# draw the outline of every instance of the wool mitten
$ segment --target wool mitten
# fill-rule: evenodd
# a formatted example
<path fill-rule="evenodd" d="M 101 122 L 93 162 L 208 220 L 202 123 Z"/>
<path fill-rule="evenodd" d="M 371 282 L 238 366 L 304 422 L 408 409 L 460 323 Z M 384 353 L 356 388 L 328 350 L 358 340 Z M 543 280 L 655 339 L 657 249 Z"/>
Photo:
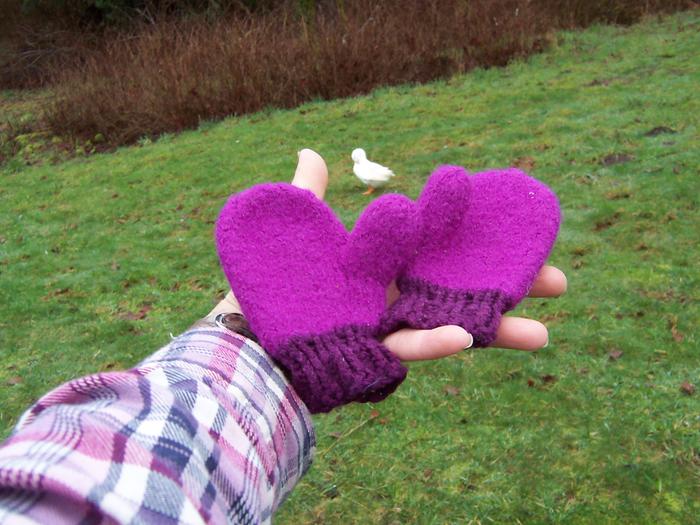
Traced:
<path fill-rule="evenodd" d="M 386 289 L 415 251 L 420 233 L 415 204 L 401 195 L 386 195 L 374 201 L 359 218 L 350 234 L 328 206 L 309 191 L 279 182 L 256 186 L 230 198 L 218 218 L 215 234 L 221 264 L 243 312 L 262 345 L 284 370 L 296 391 L 313 413 L 330 411 L 334 407 L 354 401 L 379 401 L 394 391 L 406 375 L 406 367 L 377 340 L 379 324 L 386 307 Z"/>
<path fill-rule="evenodd" d="M 427 183 L 417 202 L 422 228 L 422 240 L 417 255 L 396 282 L 401 295 L 388 311 L 383 324 L 383 333 L 390 333 L 402 327 L 429 329 L 444 325 L 459 325 L 473 335 L 475 346 L 488 346 L 495 338 L 502 314 L 514 308 L 527 293 L 553 247 L 560 221 L 560 212 L 557 197 L 547 186 L 514 168 L 488 171 L 469 176 L 463 168 L 455 166 L 442 166 L 435 171 Z"/>

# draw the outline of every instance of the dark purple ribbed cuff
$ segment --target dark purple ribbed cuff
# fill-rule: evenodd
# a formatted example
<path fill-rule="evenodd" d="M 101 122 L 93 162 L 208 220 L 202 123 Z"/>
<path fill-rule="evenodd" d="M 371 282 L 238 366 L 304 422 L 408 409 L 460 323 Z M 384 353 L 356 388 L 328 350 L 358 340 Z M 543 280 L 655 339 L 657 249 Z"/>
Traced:
<path fill-rule="evenodd" d="M 511 308 L 511 300 L 500 290 L 462 290 L 447 288 L 414 278 L 401 278 L 397 284 L 401 294 L 399 298 L 389 309 L 385 315 L 381 325 L 381 334 L 385 335 L 406 327 L 418 329 L 431 329 L 446 325 L 460 325 L 474 337 L 474 346 L 483 347 L 488 346 L 495 338 L 502 314 Z"/>
<path fill-rule="evenodd" d="M 375 331 L 368 327 L 356 326 L 346 326 L 321 335 L 295 338 L 282 345 L 266 349 L 283 369 L 296 392 L 305 403 L 311 413 L 327 412 L 336 407 L 353 402 L 378 402 L 390 395 L 406 377 L 407 371 L 398 358 L 389 352 L 376 338 Z"/>

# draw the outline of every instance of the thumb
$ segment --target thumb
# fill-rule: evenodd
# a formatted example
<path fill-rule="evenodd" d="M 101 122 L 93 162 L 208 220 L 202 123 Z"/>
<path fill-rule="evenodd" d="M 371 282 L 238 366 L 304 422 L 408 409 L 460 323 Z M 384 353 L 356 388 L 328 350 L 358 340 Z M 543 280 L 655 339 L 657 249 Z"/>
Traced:
<path fill-rule="evenodd" d="M 355 275 L 361 275 L 374 279 L 385 287 L 398 275 L 414 255 L 419 241 L 419 223 L 415 204 L 404 195 L 390 194 L 381 197 L 370 204 L 359 218 L 346 244 L 343 260 L 349 272 Z"/>
<path fill-rule="evenodd" d="M 291 184 L 300 188 L 309 190 L 313 193 L 321 200 L 323 200 L 328 183 L 328 171 L 327 166 L 323 158 L 317 153 L 310 149 L 306 148 L 298 151 L 298 164 Z"/>
<path fill-rule="evenodd" d="M 383 343 L 391 352 L 403 361 L 411 361 L 436 359 L 452 355 L 472 346 L 474 338 L 460 326 L 448 325 L 429 330 L 418 330 L 405 328 L 391 334 L 384 339 Z"/>

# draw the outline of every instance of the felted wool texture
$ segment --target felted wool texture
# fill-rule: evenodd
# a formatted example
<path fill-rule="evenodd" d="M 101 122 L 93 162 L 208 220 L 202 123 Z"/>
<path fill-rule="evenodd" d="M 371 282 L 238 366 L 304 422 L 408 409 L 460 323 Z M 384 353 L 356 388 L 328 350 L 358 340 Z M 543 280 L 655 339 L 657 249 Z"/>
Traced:
<path fill-rule="evenodd" d="M 421 245 L 416 256 L 397 281 L 401 295 L 386 315 L 384 330 L 387 334 L 403 326 L 426 329 L 449 324 L 462 326 L 474 336 L 475 346 L 486 346 L 493 341 L 503 313 L 515 307 L 527 293 L 550 252 L 557 236 L 561 216 L 557 196 L 544 184 L 514 168 L 487 171 L 469 176 L 463 168 L 456 166 L 441 166 L 434 172 L 417 201 L 423 232 Z"/>
<path fill-rule="evenodd" d="M 294 388 L 312 412 L 324 412 L 345 403 L 381 399 L 393 391 L 405 377 L 406 369 L 376 338 L 379 323 L 386 306 L 386 288 L 402 269 L 417 245 L 420 233 L 416 208 L 410 200 L 400 195 L 386 195 L 374 201 L 359 218 L 352 233 L 348 232 L 329 207 L 309 191 L 281 183 L 259 185 L 231 197 L 222 210 L 215 229 L 217 247 L 222 267 L 251 327 L 263 346 L 287 373 Z"/>

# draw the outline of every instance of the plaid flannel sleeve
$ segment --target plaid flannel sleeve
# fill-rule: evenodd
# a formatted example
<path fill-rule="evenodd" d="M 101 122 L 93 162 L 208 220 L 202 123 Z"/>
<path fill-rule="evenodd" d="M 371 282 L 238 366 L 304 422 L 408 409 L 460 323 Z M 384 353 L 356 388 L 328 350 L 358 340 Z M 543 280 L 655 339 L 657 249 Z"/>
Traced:
<path fill-rule="evenodd" d="M 315 447 L 315 437 L 309 412 L 265 352 L 254 342 L 222 327 L 191 329 L 130 371 L 100 373 L 66 383 L 44 396 L 23 415 L 14 432 L 0 449 L 0 523 L 83 523 L 153 523 L 164 524 L 239 523 L 244 524 L 265 523 L 309 467 Z"/>

